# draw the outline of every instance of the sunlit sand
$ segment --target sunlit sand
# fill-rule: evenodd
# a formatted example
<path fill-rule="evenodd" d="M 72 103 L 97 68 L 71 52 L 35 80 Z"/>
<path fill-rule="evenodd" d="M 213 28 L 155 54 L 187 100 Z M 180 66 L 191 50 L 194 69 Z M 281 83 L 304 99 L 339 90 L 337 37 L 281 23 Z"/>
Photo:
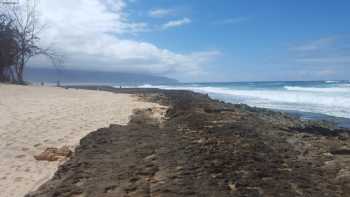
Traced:
<path fill-rule="evenodd" d="M 6 197 L 23 196 L 30 191 L 34 190 L 40 185 L 52 177 L 60 162 L 35 161 L 34 156 L 49 147 L 60 147 L 67 145 L 73 150 L 79 143 L 80 139 L 96 129 L 109 126 L 111 124 L 127 124 L 129 117 L 136 108 L 145 108 L 156 107 L 156 104 L 148 103 L 139 101 L 133 96 L 126 94 L 116 94 L 107 92 L 69 89 L 50 87 L 39 87 L 7 85 L 0 84 L 0 181 L 0 189 L 2 197 Z"/>

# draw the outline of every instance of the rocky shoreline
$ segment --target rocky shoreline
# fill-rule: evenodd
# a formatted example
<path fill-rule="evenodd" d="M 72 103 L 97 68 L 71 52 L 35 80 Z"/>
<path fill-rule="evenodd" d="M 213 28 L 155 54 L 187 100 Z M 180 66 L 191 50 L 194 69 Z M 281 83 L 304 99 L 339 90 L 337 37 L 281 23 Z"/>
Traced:
<path fill-rule="evenodd" d="M 170 106 L 163 121 L 152 118 L 152 110 L 138 111 L 127 126 L 112 125 L 108 128 L 99 129 L 82 139 L 72 158 L 59 168 L 52 180 L 41 186 L 37 191 L 27 195 L 27 197 L 69 197 L 156 196 L 213 196 L 217 197 L 226 196 L 316 196 L 347 197 L 350 193 L 350 130 L 340 129 L 321 122 L 305 122 L 283 113 L 240 105 L 234 105 L 210 99 L 208 96 L 188 91 L 176 91 L 152 89 L 121 89 L 94 86 L 96 87 L 75 87 L 81 88 L 134 94 L 145 100 Z"/>

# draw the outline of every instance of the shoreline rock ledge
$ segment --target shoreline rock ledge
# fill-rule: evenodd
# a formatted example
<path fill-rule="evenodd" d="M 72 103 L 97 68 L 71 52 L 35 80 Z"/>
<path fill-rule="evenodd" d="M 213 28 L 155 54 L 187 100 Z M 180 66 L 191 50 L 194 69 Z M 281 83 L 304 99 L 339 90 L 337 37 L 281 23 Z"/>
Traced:
<path fill-rule="evenodd" d="M 124 197 L 155 196 L 159 197 L 192 196 L 211 196 L 220 197 L 233 196 L 256 197 L 260 196 L 277 197 L 291 197 L 298 196 L 319 197 L 323 196 L 336 197 L 350 197 L 350 147 L 349 130 L 328 128 L 314 123 L 308 123 L 281 113 L 249 107 L 245 105 L 235 105 L 213 100 L 204 95 L 186 91 L 171 91 L 152 89 L 116 89 L 108 87 L 79 87 L 90 89 L 97 89 L 121 93 L 135 94 L 146 100 L 169 106 L 164 121 L 155 120 L 147 111 L 140 111 L 133 116 L 129 124 L 125 126 L 115 125 L 95 131 L 82 139 L 73 156 L 59 168 L 53 178 L 27 197 Z"/>

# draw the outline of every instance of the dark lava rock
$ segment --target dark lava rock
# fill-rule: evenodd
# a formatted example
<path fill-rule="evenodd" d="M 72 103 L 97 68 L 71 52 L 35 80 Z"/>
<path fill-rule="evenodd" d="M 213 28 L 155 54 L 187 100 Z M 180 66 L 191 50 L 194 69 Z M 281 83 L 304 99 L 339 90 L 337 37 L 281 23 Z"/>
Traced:
<path fill-rule="evenodd" d="M 350 148 L 346 148 L 342 147 L 342 148 L 331 150 L 330 152 L 335 155 L 350 155 Z"/>

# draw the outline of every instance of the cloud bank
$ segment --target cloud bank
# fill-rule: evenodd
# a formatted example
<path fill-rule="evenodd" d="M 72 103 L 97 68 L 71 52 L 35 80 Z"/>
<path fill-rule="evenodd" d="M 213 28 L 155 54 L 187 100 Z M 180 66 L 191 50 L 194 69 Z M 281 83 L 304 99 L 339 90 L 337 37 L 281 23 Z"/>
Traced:
<path fill-rule="evenodd" d="M 148 27 L 148 23 L 128 21 L 125 11 L 128 2 L 124 0 L 51 0 L 49 1 L 40 1 L 39 10 L 42 21 L 48 24 L 48 27 L 42 36 L 42 46 L 50 45 L 65 57 L 64 68 L 111 71 L 155 74 L 158 75 L 168 75 L 176 73 L 181 73 L 189 75 L 201 72 L 201 67 L 221 53 L 217 51 L 194 52 L 187 54 L 183 54 L 160 48 L 151 43 L 127 39 L 123 39 L 124 35 L 132 34 L 141 32 Z M 185 18 L 178 21 L 171 21 L 164 25 L 164 28 L 175 27 L 190 23 L 189 19 Z M 40 57 L 33 59 L 31 65 L 39 67 L 47 66 L 48 62 Z M 155 15 L 163 15 L 158 10 Z"/>

